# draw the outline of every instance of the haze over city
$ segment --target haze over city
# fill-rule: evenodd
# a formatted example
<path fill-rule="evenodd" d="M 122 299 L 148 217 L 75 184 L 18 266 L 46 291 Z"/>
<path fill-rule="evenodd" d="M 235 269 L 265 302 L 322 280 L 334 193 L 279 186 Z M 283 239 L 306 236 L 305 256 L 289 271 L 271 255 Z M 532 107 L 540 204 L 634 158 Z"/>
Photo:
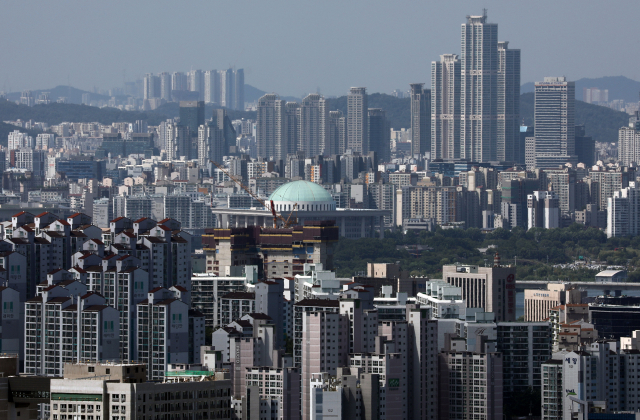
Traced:
<path fill-rule="evenodd" d="M 543 1 L 531 2 L 485 1 L 428 2 L 348 1 L 297 2 L 276 0 L 267 2 L 181 1 L 88 2 L 71 0 L 60 2 L 21 1 L 1 3 L 0 11 L 5 19 L 0 27 L 0 54 L 4 63 L 0 77 L 0 89 L 8 92 L 29 89 L 44 89 L 66 84 L 86 90 L 122 87 L 123 80 L 134 81 L 149 72 L 236 67 L 245 69 L 247 83 L 264 90 L 297 97 L 319 90 L 324 95 L 345 95 L 350 86 L 367 86 L 370 92 L 390 92 L 414 82 L 430 82 L 430 63 L 445 53 L 460 53 L 459 32 L 467 14 L 481 14 L 484 7 L 488 9 L 489 21 L 500 23 L 499 40 L 510 40 L 510 47 L 522 49 L 522 82 L 532 82 L 548 75 L 564 75 L 575 81 L 581 78 L 622 75 L 640 80 L 640 57 L 627 47 L 636 36 L 636 18 L 640 12 L 638 1 Z"/>

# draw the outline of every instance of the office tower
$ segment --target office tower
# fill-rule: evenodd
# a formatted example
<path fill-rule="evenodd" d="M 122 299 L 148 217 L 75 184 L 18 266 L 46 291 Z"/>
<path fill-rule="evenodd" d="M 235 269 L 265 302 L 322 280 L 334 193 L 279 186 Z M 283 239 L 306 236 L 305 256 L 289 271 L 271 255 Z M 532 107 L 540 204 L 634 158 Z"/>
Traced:
<path fill-rule="evenodd" d="M 498 51 L 498 24 L 487 23 L 487 17 L 486 13 L 481 16 L 467 16 L 467 24 L 462 24 L 461 57 L 461 143 L 460 153 L 462 158 L 466 158 L 472 161 L 485 162 L 496 160 L 497 111 Z"/>
<path fill-rule="evenodd" d="M 327 142 L 324 149 L 324 155 L 329 156 L 337 154 L 340 155 L 344 154 L 346 145 L 346 120 L 341 111 L 330 111 L 329 114 Z"/>
<path fill-rule="evenodd" d="M 431 159 L 460 159 L 460 118 L 461 72 L 460 61 L 455 54 L 440 55 L 440 61 L 432 62 L 431 87 Z"/>
<path fill-rule="evenodd" d="M 535 89 L 534 121 L 535 131 L 535 162 L 536 168 L 555 168 L 568 162 L 576 164 L 577 158 L 575 154 L 575 128 L 574 115 L 575 93 L 575 83 L 567 81 L 565 77 L 545 77 L 543 82 L 536 82 Z"/>
<path fill-rule="evenodd" d="M 223 131 L 224 145 L 223 151 L 223 155 L 228 154 L 231 148 L 236 146 L 236 132 L 228 115 L 226 109 L 215 109 L 213 112 L 213 120 L 217 123 L 217 127 Z"/>
<path fill-rule="evenodd" d="M 595 139 L 589 136 L 586 136 L 585 127 L 584 125 L 575 125 L 575 149 L 578 163 L 584 163 L 585 167 L 592 167 L 596 162 L 596 158 Z M 618 159 L 620 160 L 620 142 L 618 142 Z"/>
<path fill-rule="evenodd" d="M 30 148 L 21 148 L 13 151 L 15 158 L 15 168 L 24 169 L 32 172 L 33 176 L 42 180 L 45 176 L 45 171 L 47 160 L 46 150 L 34 150 Z"/>
<path fill-rule="evenodd" d="M 327 108 L 324 98 L 318 94 L 310 94 L 304 98 L 300 107 L 300 113 L 299 130 L 297 150 L 303 151 L 306 157 L 311 157 L 323 154 L 323 149 L 325 142 L 325 135 L 327 131 L 327 124 L 328 124 L 326 112 Z"/>
<path fill-rule="evenodd" d="M 199 126 L 205 124 L 205 117 L 204 112 L 205 110 L 204 101 L 180 101 L 180 124 L 188 127 L 191 136 L 197 136 Z"/>
<path fill-rule="evenodd" d="M 189 90 L 193 92 L 198 92 L 198 101 L 204 101 L 204 73 L 200 70 L 191 70 L 189 73 L 189 81 L 188 79 L 189 86 Z"/>
<path fill-rule="evenodd" d="M 410 85 L 411 111 L 411 152 L 412 156 L 423 156 L 427 152 L 431 152 L 431 91 L 428 89 L 424 89 L 424 83 L 415 83 Z"/>
<path fill-rule="evenodd" d="M 548 229 L 560 227 L 560 208 L 558 194 L 554 191 L 534 191 L 533 194 L 529 194 L 527 197 L 528 217 L 528 229 L 535 228 L 535 227 Z"/>
<path fill-rule="evenodd" d="M 370 151 L 375 152 L 377 156 L 377 162 L 382 163 L 390 162 L 391 158 L 390 129 L 389 123 L 386 117 L 386 113 L 383 109 L 373 108 L 368 110 L 369 128 L 369 147 Z"/>
<path fill-rule="evenodd" d="M 500 258 L 496 254 L 493 267 L 463 266 L 443 265 L 443 280 L 454 286 L 462 288 L 463 298 L 467 303 L 467 308 L 484 308 L 486 312 L 493 312 L 497 322 L 510 321 L 515 321 L 515 267 L 500 265 Z"/>
<path fill-rule="evenodd" d="M 285 112 L 285 101 L 281 100 L 277 94 L 267 94 L 259 99 L 257 109 L 256 138 L 257 156 L 267 159 L 272 158 L 276 160 L 284 159 L 289 151 L 289 147 L 286 130 L 284 126 L 286 118 Z"/>
<path fill-rule="evenodd" d="M 232 109 L 233 91 L 234 86 L 233 79 L 233 71 L 230 69 L 219 71 L 220 85 L 220 105 L 228 109 Z"/>
<path fill-rule="evenodd" d="M 171 89 L 175 91 L 186 91 L 187 89 L 187 77 L 184 73 L 180 72 L 173 72 L 171 78 Z"/>
<path fill-rule="evenodd" d="M 346 148 L 355 153 L 367 154 L 369 152 L 368 113 L 368 99 L 365 87 L 351 87 L 347 100 L 348 109 L 347 120 L 347 143 Z"/>
<path fill-rule="evenodd" d="M 497 160 L 501 161 L 514 162 L 518 161 L 519 154 L 520 120 L 520 49 L 508 49 L 508 42 L 498 42 L 498 76 L 497 121 Z"/>
<path fill-rule="evenodd" d="M 207 104 L 219 104 L 220 100 L 220 82 L 219 75 L 217 70 L 210 70 L 204 72 L 204 102 Z"/>
<path fill-rule="evenodd" d="M 171 99 L 171 91 L 172 85 L 171 74 L 167 72 L 163 72 L 159 74 L 160 84 L 160 98 L 170 102 Z"/>
<path fill-rule="evenodd" d="M 232 109 L 243 111 L 244 109 L 244 69 L 237 69 L 233 71 L 233 81 L 234 85 L 233 92 Z"/>
<path fill-rule="evenodd" d="M 151 99 L 160 97 L 160 78 L 150 73 L 146 73 L 144 77 L 144 99 Z"/>
<path fill-rule="evenodd" d="M 636 182 L 629 182 L 629 186 L 613 193 L 613 196 L 607 199 L 607 237 L 636 236 L 640 231 L 640 191 L 636 186 Z"/>
<path fill-rule="evenodd" d="M 207 122 L 207 124 L 201 125 L 198 130 L 198 161 L 200 166 L 205 167 L 209 167 L 210 161 L 218 162 L 222 162 L 222 158 L 224 154 L 225 146 L 223 130 L 219 129 L 216 123 L 212 122 Z"/>
<path fill-rule="evenodd" d="M 299 148 L 301 146 L 299 138 L 300 134 L 300 117 L 301 119 L 300 105 L 296 102 L 286 102 L 283 115 L 281 129 L 281 134 L 282 142 L 287 144 L 287 154 L 294 154 Z"/>

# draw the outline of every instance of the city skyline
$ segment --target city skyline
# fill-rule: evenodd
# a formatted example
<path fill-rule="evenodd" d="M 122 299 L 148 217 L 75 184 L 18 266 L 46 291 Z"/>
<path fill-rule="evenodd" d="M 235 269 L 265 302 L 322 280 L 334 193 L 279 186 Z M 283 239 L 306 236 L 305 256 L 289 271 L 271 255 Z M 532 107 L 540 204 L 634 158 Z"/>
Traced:
<path fill-rule="evenodd" d="M 247 8 L 240 30 L 216 16 L 225 16 L 232 12 L 233 5 L 217 5 L 212 25 L 205 25 L 209 8 L 203 5 L 201 12 L 187 15 L 180 9 L 161 15 L 142 1 L 127 9 L 127 16 L 138 16 L 138 12 L 157 17 L 161 27 L 167 15 L 175 22 L 190 18 L 192 31 L 182 33 L 170 30 L 159 33 L 148 26 L 153 19 L 145 19 L 112 35 L 108 41 L 92 33 L 94 27 L 89 18 L 100 13 L 101 20 L 120 19 L 122 10 L 118 7 L 74 7 L 73 2 L 62 5 L 41 5 L 43 13 L 31 16 L 35 32 L 23 31 L 18 38 L 14 22 L 7 22 L 0 31 L 11 43 L 0 44 L 0 53 L 14 59 L 0 80 L 0 90 L 13 91 L 45 88 L 67 84 L 89 91 L 94 85 L 104 89 L 122 85 L 123 81 L 141 78 L 146 74 L 195 69 L 245 67 L 247 83 L 269 92 L 298 96 L 303 92 L 319 92 L 325 96 L 342 95 L 352 86 L 367 86 L 369 92 L 390 92 L 416 82 L 429 84 L 430 64 L 444 51 L 460 53 L 456 24 L 463 24 L 467 14 L 479 15 L 484 7 L 488 8 L 491 23 L 501 23 L 501 33 L 509 35 L 510 47 L 523 50 L 522 82 L 533 82 L 551 74 L 563 75 L 572 80 L 588 77 L 623 74 L 633 79 L 640 79 L 637 60 L 632 54 L 621 54 L 625 45 L 601 34 L 615 33 L 622 39 L 631 39 L 633 26 L 629 20 L 639 5 L 629 2 L 615 4 L 626 13 L 612 13 L 611 8 L 599 3 L 569 2 L 554 6 L 554 16 L 547 15 L 543 2 L 534 8 L 502 2 L 489 1 L 482 5 L 465 2 L 442 5 L 393 6 L 382 4 L 364 10 L 362 23 L 352 21 L 349 16 L 362 8 L 357 2 L 340 8 L 331 3 L 320 5 L 291 5 L 286 2 L 273 4 L 266 11 L 260 3 Z M 276 48 L 270 42 L 271 37 L 258 37 L 253 29 L 269 18 L 280 24 L 273 35 L 288 33 L 286 45 Z M 185 42 L 187 37 L 226 39 L 212 48 L 191 47 Z M 74 50 L 117 56 L 119 60 L 80 60 L 81 54 L 62 54 Z M 6 13 L 19 15 L 28 12 L 22 4 L 4 5 Z M 50 34 L 46 42 L 35 42 L 33 38 L 44 31 Z M 357 53 L 350 52 L 350 41 L 361 43 L 362 47 Z M 370 32 L 372 23 L 394 29 Z M 577 51 L 589 51 L 591 54 L 566 54 L 567 46 Z M 410 53 L 418 42 L 421 53 L 418 57 Z M 66 21 L 73 22 L 73 30 L 59 24 Z M 65 58 L 64 65 L 57 65 L 61 53 Z M 321 30 L 327 35 L 320 37 L 311 35 Z M 604 30 L 598 31 L 587 30 L 595 25 Z M 286 48 L 296 54 L 280 54 Z M 52 65 L 42 66 L 44 60 Z"/>

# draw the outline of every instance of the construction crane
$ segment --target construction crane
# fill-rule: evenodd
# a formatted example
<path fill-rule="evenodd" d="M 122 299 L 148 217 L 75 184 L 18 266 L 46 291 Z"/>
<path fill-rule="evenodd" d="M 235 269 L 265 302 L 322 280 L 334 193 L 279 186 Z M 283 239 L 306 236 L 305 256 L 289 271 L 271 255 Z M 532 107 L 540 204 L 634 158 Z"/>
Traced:
<path fill-rule="evenodd" d="M 297 222 L 297 218 L 292 218 L 293 213 L 297 208 L 297 203 L 295 203 L 292 211 L 287 219 L 286 219 L 281 215 L 276 212 L 275 207 L 273 200 L 270 201 L 268 206 L 266 202 L 251 191 L 251 189 L 245 186 L 240 179 L 230 174 L 223 166 L 212 160 L 210 162 L 213 164 L 232 180 L 234 182 L 239 185 L 242 189 L 259 202 L 263 206 L 271 211 L 273 219 L 273 227 L 277 229 L 277 222 L 279 219 L 282 223 L 284 228 L 288 228 Z"/>

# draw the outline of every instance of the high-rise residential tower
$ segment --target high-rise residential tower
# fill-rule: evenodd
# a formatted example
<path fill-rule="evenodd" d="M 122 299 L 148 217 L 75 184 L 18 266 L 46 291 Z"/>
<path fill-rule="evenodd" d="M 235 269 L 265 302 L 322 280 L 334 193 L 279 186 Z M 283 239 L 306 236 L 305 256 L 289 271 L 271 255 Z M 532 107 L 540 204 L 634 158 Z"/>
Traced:
<path fill-rule="evenodd" d="M 376 108 L 368 109 L 369 129 L 369 143 L 370 151 L 376 152 L 377 158 L 380 163 L 390 161 L 390 130 L 389 123 L 386 117 L 386 112 L 382 109 Z"/>
<path fill-rule="evenodd" d="M 487 22 L 486 12 L 481 16 L 467 16 L 467 24 L 462 24 L 461 53 L 461 157 L 480 162 L 496 161 L 497 155 L 496 141 L 497 137 L 497 116 L 498 54 L 498 25 Z"/>
<path fill-rule="evenodd" d="M 171 99 L 171 84 L 172 86 L 171 78 L 171 74 L 167 72 L 163 72 L 159 75 L 160 83 L 160 98 L 170 102 Z"/>
<path fill-rule="evenodd" d="M 368 115 L 368 101 L 366 88 L 362 87 L 352 87 L 348 96 L 347 134 L 347 143 L 346 148 L 354 152 L 358 152 L 362 154 L 367 154 L 369 150 Z"/>
<path fill-rule="evenodd" d="M 285 117 L 285 101 L 281 100 L 277 94 L 266 94 L 259 99 L 257 109 L 256 136 L 257 157 L 272 158 L 277 160 L 286 158 L 288 150 L 288 143 L 286 134 L 286 130 L 282 130 Z"/>
<path fill-rule="evenodd" d="M 219 104 L 220 100 L 220 82 L 219 75 L 217 70 L 209 70 L 204 72 L 204 99 L 205 103 L 214 104 Z"/>
<path fill-rule="evenodd" d="M 144 82 L 144 99 L 151 99 L 160 97 L 160 81 L 159 77 L 154 75 L 150 73 L 146 73 L 144 77 L 143 84 Z"/>
<path fill-rule="evenodd" d="M 440 56 L 440 61 L 432 62 L 431 91 L 431 159 L 460 159 L 460 106 L 461 72 L 460 61 L 456 54 L 445 54 Z"/>
<path fill-rule="evenodd" d="M 326 113 L 327 107 L 324 98 L 316 92 L 305 97 L 300 108 L 300 114 L 298 142 L 297 150 L 305 151 L 305 157 L 311 157 L 316 156 L 322 153 L 325 142 L 325 135 L 327 131 L 327 117 Z"/>
<path fill-rule="evenodd" d="M 220 84 L 220 105 L 228 109 L 232 109 L 233 90 L 234 86 L 233 80 L 233 72 L 230 68 L 226 70 L 222 70 L 219 72 Z"/>
<path fill-rule="evenodd" d="M 171 89 L 177 91 L 186 91 L 187 89 L 187 77 L 184 73 L 180 72 L 173 72 L 171 78 Z"/>
<path fill-rule="evenodd" d="M 415 83 L 410 85 L 411 109 L 411 140 L 412 156 L 424 156 L 425 153 L 431 151 L 431 92 L 429 89 L 424 89 L 424 83 Z"/>
<path fill-rule="evenodd" d="M 239 110 L 244 110 L 244 69 L 234 69 L 233 72 L 234 79 L 233 100 L 232 109 Z"/>
<path fill-rule="evenodd" d="M 520 49 L 508 49 L 508 42 L 498 42 L 498 49 L 499 64 L 498 73 L 498 92 L 497 133 L 497 160 L 511 162 L 517 161 L 520 154 L 519 146 L 520 128 Z"/>
<path fill-rule="evenodd" d="M 199 95 L 197 99 L 201 101 L 204 100 L 204 73 L 200 70 L 193 70 L 189 72 L 189 90 L 193 92 L 198 92 Z"/>
<path fill-rule="evenodd" d="M 535 131 L 535 168 L 555 168 L 568 162 L 577 163 L 577 156 L 575 156 L 575 119 L 574 115 L 575 97 L 575 83 L 567 81 L 565 77 L 545 77 L 543 82 L 536 82 L 535 89 L 534 121 Z"/>
<path fill-rule="evenodd" d="M 346 143 L 346 119 L 341 111 L 329 111 L 328 132 L 324 149 L 324 155 L 329 156 L 337 154 L 344 154 Z"/>

